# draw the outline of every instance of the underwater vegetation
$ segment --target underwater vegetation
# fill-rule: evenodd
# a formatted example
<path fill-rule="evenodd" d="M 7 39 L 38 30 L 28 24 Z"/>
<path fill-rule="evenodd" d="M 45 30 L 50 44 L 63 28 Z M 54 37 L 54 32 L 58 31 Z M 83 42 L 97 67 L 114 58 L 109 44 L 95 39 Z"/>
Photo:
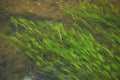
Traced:
<path fill-rule="evenodd" d="M 39 21 L 35 22 L 22 18 L 16 17 L 18 18 L 11 17 L 10 23 L 14 25 L 16 30 L 11 34 L 7 35 L 8 34 L 1 34 L 1 36 L 6 38 L 7 40 L 11 41 L 11 43 L 21 55 L 24 55 L 30 59 L 35 66 L 39 71 L 39 74 L 45 76 L 49 77 L 50 80 L 119 80 L 120 76 L 120 44 L 120 22 L 119 13 L 112 3 L 102 4 L 102 3 L 98 5 L 88 1 L 89 2 L 82 2 L 78 5 L 74 7 L 69 9 L 67 7 L 67 9 L 62 6 L 61 7 L 65 12 L 73 21 L 73 26 L 68 28 L 65 28 L 61 22 Z M 103 1 L 105 0 L 100 0 Z"/>

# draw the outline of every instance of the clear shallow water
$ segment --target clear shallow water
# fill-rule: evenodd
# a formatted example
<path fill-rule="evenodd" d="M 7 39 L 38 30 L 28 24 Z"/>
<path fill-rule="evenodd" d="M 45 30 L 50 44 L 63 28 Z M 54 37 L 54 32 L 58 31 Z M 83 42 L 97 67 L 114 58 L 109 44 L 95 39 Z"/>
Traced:
<path fill-rule="evenodd" d="M 44 1 L 40 3 L 34 2 L 29 2 L 29 1 L 24 4 L 21 2 L 14 3 L 8 7 L 5 5 L 8 9 L 9 7 L 8 12 L 9 10 L 10 14 L 5 12 L 7 11 L 1 11 L 0 16 L 0 34 L 6 34 L 12 33 L 9 28 L 8 25 L 10 24 L 9 22 L 10 16 L 18 16 L 22 17 L 22 16 L 29 19 L 30 20 L 42 20 L 44 19 L 52 21 L 60 21 L 64 23 L 70 23 L 69 19 L 65 17 L 65 19 L 64 20 L 62 12 L 58 9 L 58 4 L 66 4 L 64 5 L 68 6 L 68 3 L 73 5 L 70 6 L 75 6 L 76 4 L 76 2 L 75 1 L 69 2 L 69 0 L 67 4 L 67 2 L 54 2 L 54 5 L 50 0 L 46 0 L 46 2 Z M 1 73 L 0 74 L 0 79 L 3 80 L 22 80 L 26 79 L 27 80 L 31 80 L 33 75 L 35 80 L 39 80 L 40 78 L 37 73 L 37 71 L 32 68 L 28 67 L 32 65 L 31 61 L 25 57 L 23 59 L 23 56 L 19 55 L 19 53 L 11 47 L 12 46 L 8 44 L 10 43 L 8 42 L 4 39 L 0 38 L 0 68 L 0 72 L 3 72 Z M 35 72 L 34 74 L 30 75 L 27 74 L 30 72 Z M 54 7 L 49 7 L 52 5 Z M 35 7 L 33 6 L 38 5 Z M 40 10 L 37 9 L 40 8 Z M 48 80 L 50 80 L 49 77 Z M 27 14 L 26 12 L 27 10 Z M 16 4 L 18 5 L 15 5 Z M 21 7 L 22 6 L 24 7 Z"/>

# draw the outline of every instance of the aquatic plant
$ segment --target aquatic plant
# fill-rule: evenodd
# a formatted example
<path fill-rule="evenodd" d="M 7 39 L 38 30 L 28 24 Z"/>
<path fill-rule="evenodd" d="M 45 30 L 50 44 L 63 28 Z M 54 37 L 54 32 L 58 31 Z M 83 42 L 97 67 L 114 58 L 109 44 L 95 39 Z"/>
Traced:
<path fill-rule="evenodd" d="M 69 80 L 100 80 L 98 79 L 107 80 L 115 79 L 117 80 L 119 76 L 119 65 L 120 57 L 115 54 L 115 51 L 106 47 L 106 46 L 101 45 L 92 35 L 87 29 L 82 29 L 78 24 L 74 23 L 74 26 L 68 29 L 64 28 L 62 24 L 58 22 L 53 22 L 53 23 L 46 21 L 39 21 L 35 23 L 31 21 L 29 21 L 23 18 L 12 18 L 11 23 L 13 19 L 14 20 L 15 20 L 17 24 L 17 26 L 22 27 L 24 27 L 19 32 L 19 30 L 15 33 L 11 35 L 7 36 L 6 34 L 7 39 L 9 39 L 12 43 L 15 48 L 16 46 L 16 50 L 18 50 L 21 55 L 27 55 L 25 56 L 32 60 L 32 62 L 36 67 L 39 71 L 39 73 L 45 76 L 46 75 L 51 79 L 64 80 L 68 79 Z M 120 37 L 116 35 L 114 36 L 119 42 L 118 38 L 120 38 Z M 114 45 L 118 45 L 116 43 L 116 41 Z M 108 35 L 107 33 L 104 34 Z"/>
<path fill-rule="evenodd" d="M 120 18 L 119 20 L 120 15 L 118 10 L 111 2 L 107 2 L 107 3 L 103 0 L 98 1 L 99 3 L 100 4 L 94 3 L 90 0 L 91 1 L 87 0 L 89 1 L 85 0 L 83 3 L 81 0 L 80 1 L 79 5 L 76 6 L 71 8 L 67 8 L 61 7 L 61 9 L 63 9 L 71 18 L 71 20 L 72 18 L 74 22 L 78 23 L 81 27 L 86 28 L 92 31 L 92 32 L 96 32 L 95 29 L 95 27 L 99 25 L 105 28 L 113 28 L 118 27 L 119 29 L 120 22 L 119 24 Z"/>
<path fill-rule="evenodd" d="M 82 3 L 82 0 L 78 0 L 80 1 L 79 5 L 76 6 L 71 8 L 67 8 L 61 7 L 62 11 L 63 9 L 73 21 L 73 25 L 75 23 L 77 23 L 81 28 L 89 30 L 96 40 L 101 44 L 105 46 L 110 49 L 114 50 L 114 49 L 118 50 L 117 55 L 119 52 L 119 42 L 120 40 L 118 39 L 120 36 L 118 33 L 120 32 L 120 27 L 119 29 L 120 23 L 119 24 L 120 20 L 120 12 L 116 6 L 115 8 L 115 5 L 111 2 L 113 1 L 100 0 L 95 2 L 95 0 L 84 0 Z M 116 39 L 115 37 L 116 35 Z"/>
<path fill-rule="evenodd" d="M 120 76 L 120 54 L 119 56 L 120 50 L 120 34 L 119 36 L 120 30 L 119 26 L 120 24 L 119 13 L 112 3 L 104 3 L 104 0 L 101 0 L 101 2 L 99 5 L 94 3 L 90 1 L 84 0 L 87 2 L 82 2 L 78 5 L 74 7 L 69 9 L 64 8 L 64 10 L 69 17 L 73 20 L 73 27 L 65 28 L 63 27 L 62 23 L 58 22 L 41 21 L 35 22 L 27 20 L 23 18 L 16 18 L 12 17 L 11 19 L 11 23 L 15 25 L 16 29 L 16 32 L 10 35 L 4 35 L 7 39 L 11 41 L 11 43 L 21 55 L 24 55 L 30 59 L 35 66 L 39 72 L 40 75 L 47 76 L 49 79 L 54 80 L 119 80 Z"/>

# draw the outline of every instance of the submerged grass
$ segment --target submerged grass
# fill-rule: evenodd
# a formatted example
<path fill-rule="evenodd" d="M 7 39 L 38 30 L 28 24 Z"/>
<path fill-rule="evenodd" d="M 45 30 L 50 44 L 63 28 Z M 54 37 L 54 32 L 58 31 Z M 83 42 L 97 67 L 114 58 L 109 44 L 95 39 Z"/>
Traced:
<path fill-rule="evenodd" d="M 33 63 L 39 71 L 39 74 L 46 76 L 47 74 L 50 80 L 119 80 L 120 76 L 120 54 L 119 56 L 120 50 L 120 37 L 119 32 L 120 34 L 119 24 L 120 26 L 119 19 L 119 14 L 110 2 L 107 8 L 106 5 L 100 4 L 102 5 L 97 5 L 90 2 L 82 2 L 77 6 L 72 9 L 65 9 L 65 12 L 70 15 L 71 19 L 73 19 L 73 27 L 71 27 L 67 29 L 63 27 L 62 23 L 57 22 L 41 21 L 36 22 L 25 20 L 27 19 L 21 18 L 11 18 L 11 23 L 15 25 L 16 29 L 16 32 L 10 35 L 0 35 L 5 37 L 11 41 L 13 45 L 22 55 L 26 55 L 26 57 L 29 57 L 33 62 Z M 112 11 L 108 7 L 113 8 Z"/>
<path fill-rule="evenodd" d="M 104 46 L 98 43 L 89 31 L 85 29 L 81 29 L 77 24 L 74 24 L 74 27 L 67 29 L 64 28 L 61 23 L 55 22 L 53 23 L 45 21 L 40 21 L 35 24 L 34 22 L 26 20 L 22 18 L 12 18 L 11 22 L 14 23 L 14 21 L 16 22 L 17 26 L 19 26 L 23 27 L 22 31 L 17 30 L 15 34 L 6 37 L 13 42 L 12 43 L 16 48 L 22 55 L 26 55 L 28 57 L 32 59 L 34 65 L 40 70 L 40 74 L 47 75 L 52 79 L 63 80 L 98 80 L 100 79 L 105 80 L 109 80 L 113 79 L 117 80 L 119 76 L 119 69 L 120 65 L 117 63 L 120 62 L 120 57 L 116 54 L 114 50 L 111 49 L 111 50 Z M 118 40 L 119 36 L 115 35 L 115 39 Z M 115 46 L 118 44 L 114 44 Z"/>

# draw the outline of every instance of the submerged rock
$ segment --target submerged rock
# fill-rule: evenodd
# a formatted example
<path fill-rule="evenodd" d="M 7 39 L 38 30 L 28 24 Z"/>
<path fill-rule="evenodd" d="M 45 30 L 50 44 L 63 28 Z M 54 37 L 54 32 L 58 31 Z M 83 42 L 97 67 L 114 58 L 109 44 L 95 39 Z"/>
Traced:
<path fill-rule="evenodd" d="M 31 73 L 28 75 L 24 76 L 23 80 L 47 80 L 43 78 L 36 74 L 32 73 Z"/>
<path fill-rule="evenodd" d="M 31 76 L 28 75 L 24 77 L 23 80 L 33 80 Z"/>

